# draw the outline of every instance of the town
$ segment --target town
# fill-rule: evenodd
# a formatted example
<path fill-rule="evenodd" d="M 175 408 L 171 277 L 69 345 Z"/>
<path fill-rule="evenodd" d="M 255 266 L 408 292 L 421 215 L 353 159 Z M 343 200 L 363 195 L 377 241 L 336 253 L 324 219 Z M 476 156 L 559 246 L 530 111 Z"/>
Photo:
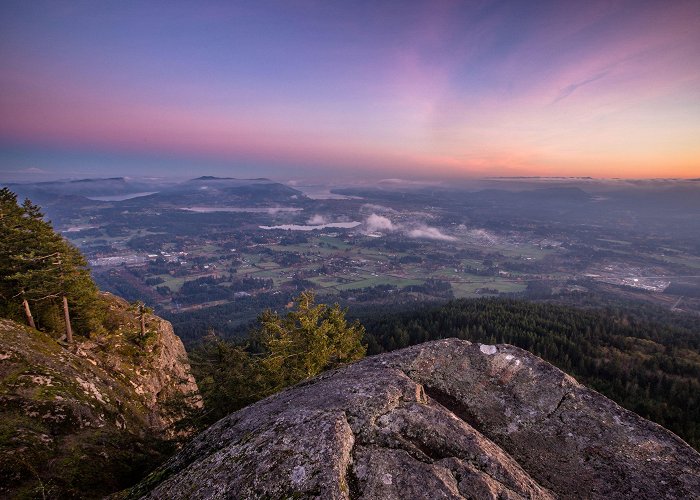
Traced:
<path fill-rule="evenodd" d="M 368 305 L 399 308 L 418 302 L 443 302 L 450 299 L 486 296 L 524 296 L 541 299 L 594 291 L 654 302 L 669 309 L 699 311 L 700 258 L 693 254 L 693 245 L 677 237 L 672 246 L 651 217 L 636 227 L 625 226 L 624 210 L 601 209 L 599 200 L 581 190 L 548 190 L 546 202 L 536 201 L 531 191 L 468 192 L 443 190 L 337 189 L 325 196 L 307 195 L 301 190 L 267 180 L 246 181 L 205 177 L 164 188 L 115 199 L 93 196 L 74 197 L 46 207 L 57 228 L 86 254 L 99 285 L 131 300 L 145 300 L 178 325 L 180 320 L 205 309 L 214 329 L 232 332 L 243 327 L 265 307 L 284 307 L 295 293 L 311 289 L 326 302 L 337 302 L 360 310 Z"/>

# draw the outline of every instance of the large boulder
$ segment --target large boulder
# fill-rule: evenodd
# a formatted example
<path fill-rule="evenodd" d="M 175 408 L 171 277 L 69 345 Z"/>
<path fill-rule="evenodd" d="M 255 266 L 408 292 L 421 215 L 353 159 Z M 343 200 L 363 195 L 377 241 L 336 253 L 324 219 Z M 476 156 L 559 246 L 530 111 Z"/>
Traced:
<path fill-rule="evenodd" d="M 241 498 L 398 498 L 544 498 L 696 498 L 700 492 L 700 455 L 673 433 L 624 409 L 527 351 L 508 345 L 483 345 L 452 339 L 427 343 L 374 357 L 322 375 L 234 413 L 211 426 L 126 496 L 165 499 Z"/>

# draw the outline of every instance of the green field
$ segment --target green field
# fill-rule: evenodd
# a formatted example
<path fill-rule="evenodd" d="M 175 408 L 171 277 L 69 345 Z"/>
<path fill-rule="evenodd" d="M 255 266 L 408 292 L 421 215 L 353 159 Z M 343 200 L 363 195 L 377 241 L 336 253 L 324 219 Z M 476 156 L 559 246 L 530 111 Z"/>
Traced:
<path fill-rule="evenodd" d="M 456 298 L 469 298 L 479 296 L 476 292 L 477 289 L 482 288 L 496 289 L 501 293 L 514 293 L 526 290 L 526 284 L 517 282 L 498 280 L 498 278 L 481 277 L 481 282 L 478 277 L 472 281 L 466 282 L 455 282 L 451 283 L 454 294 Z"/>
<path fill-rule="evenodd" d="M 167 286 L 173 293 L 178 292 L 184 283 L 188 279 L 184 277 L 175 277 L 168 275 L 160 275 L 160 277 L 166 281 L 158 286 Z"/>
<path fill-rule="evenodd" d="M 358 289 L 380 285 L 389 285 L 396 286 L 400 288 L 412 285 L 422 285 L 425 281 L 421 279 L 407 279 L 390 276 L 372 276 L 367 278 L 336 286 L 335 288 L 339 290 L 347 290 Z"/>

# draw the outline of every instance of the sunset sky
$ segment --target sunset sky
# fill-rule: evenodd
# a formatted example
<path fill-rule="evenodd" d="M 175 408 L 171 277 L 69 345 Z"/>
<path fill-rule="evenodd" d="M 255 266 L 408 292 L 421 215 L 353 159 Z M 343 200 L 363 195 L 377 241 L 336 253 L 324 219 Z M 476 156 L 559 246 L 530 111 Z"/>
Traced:
<path fill-rule="evenodd" d="M 398 177 L 406 178 L 503 176 L 700 177 L 700 1 L 686 1 L 388 1 L 310 0 L 193 2 L 117 1 L 3 1 L 0 5 L 0 180 L 127 175 L 210 175 L 332 179 Z"/>

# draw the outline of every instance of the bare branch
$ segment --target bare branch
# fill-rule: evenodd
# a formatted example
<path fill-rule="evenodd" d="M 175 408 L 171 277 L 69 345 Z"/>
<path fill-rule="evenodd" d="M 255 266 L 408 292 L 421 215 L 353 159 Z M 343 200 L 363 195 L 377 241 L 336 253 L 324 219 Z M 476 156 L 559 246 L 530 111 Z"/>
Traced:
<path fill-rule="evenodd" d="M 51 298 L 57 298 L 61 296 L 61 294 L 60 293 L 56 293 L 54 294 L 50 294 L 40 298 L 32 299 L 33 302 L 36 302 L 44 300 Z"/>
<path fill-rule="evenodd" d="M 45 256 L 41 256 L 33 258 L 29 258 L 25 257 L 22 255 L 18 255 L 17 258 L 24 261 L 29 262 L 34 262 L 43 260 L 58 256 L 60 257 L 61 253 L 59 252 L 55 252 L 53 253 Z"/>

